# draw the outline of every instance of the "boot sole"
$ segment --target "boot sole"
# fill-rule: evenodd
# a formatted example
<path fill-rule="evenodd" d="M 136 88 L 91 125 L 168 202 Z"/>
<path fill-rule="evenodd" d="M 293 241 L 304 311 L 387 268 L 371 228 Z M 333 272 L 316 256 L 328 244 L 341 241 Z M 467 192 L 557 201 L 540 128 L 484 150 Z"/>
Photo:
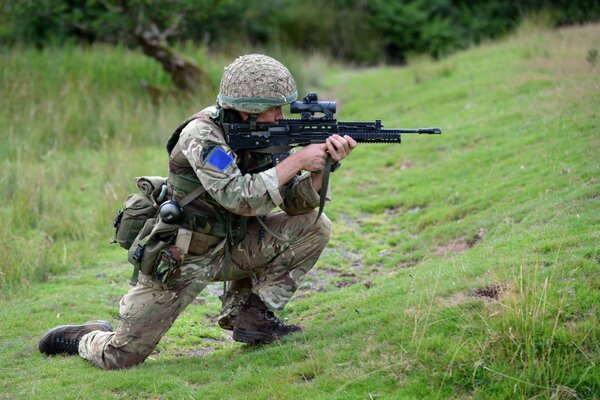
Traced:
<path fill-rule="evenodd" d="M 44 354 L 51 355 L 47 352 L 41 348 L 41 344 L 50 336 L 58 330 L 61 329 L 77 329 L 85 326 L 91 324 L 103 325 L 106 329 L 105 331 L 113 331 L 112 325 L 108 322 L 103 320 L 97 320 L 95 321 L 91 321 L 84 324 L 78 325 L 63 325 L 55 327 L 47 331 L 44 335 L 40 340 L 39 344 L 39 351 Z"/>
<path fill-rule="evenodd" d="M 233 338 L 235 341 L 250 344 L 257 344 L 264 343 L 266 344 L 271 343 L 279 338 L 278 336 L 266 334 L 261 332 L 255 331 L 249 331 L 238 328 L 233 329 Z"/>

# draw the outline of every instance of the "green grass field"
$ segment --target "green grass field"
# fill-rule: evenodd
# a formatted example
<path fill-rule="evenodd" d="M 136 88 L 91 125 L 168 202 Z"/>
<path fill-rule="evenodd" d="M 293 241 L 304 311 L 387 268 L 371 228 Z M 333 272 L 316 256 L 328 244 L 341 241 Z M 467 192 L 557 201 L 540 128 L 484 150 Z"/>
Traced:
<path fill-rule="evenodd" d="M 293 70 L 305 72 L 303 88 L 319 88 L 322 99 L 336 98 L 339 120 L 382 120 L 387 127 L 440 126 L 443 136 L 404 136 L 402 145 L 366 145 L 359 147 L 332 177 L 333 201 L 325 210 L 335 224 L 330 245 L 282 316 L 305 327 L 305 332 L 269 346 L 247 347 L 234 342 L 210 320 L 219 309 L 219 286 L 211 287 L 189 306 L 144 365 L 121 371 L 99 371 L 81 357 L 43 357 L 36 348 L 40 336 L 52 326 L 101 318 L 117 323 L 119 298 L 127 291 L 130 271 L 124 250 L 110 245 L 112 217 L 127 193 L 132 192 L 134 176 L 166 174 L 166 156 L 162 144 L 178 122 L 210 101 L 210 97 L 194 101 L 165 98 L 156 106 L 136 82 L 142 78 L 155 85 L 168 85 L 168 80 L 150 60 L 124 49 L 103 47 L 52 49 L 41 52 L 24 49 L 0 49 L 0 124 L 3 128 L 1 181 L 0 278 L 2 297 L 0 321 L 0 398 L 272 399 L 600 399 L 600 60 L 592 55 L 600 46 L 600 24 L 549 31 L 526 30 L 501 42 L 485 44 L 437 62 L 415 59 L 405 68 L 335 69 L 327 74 L 325 61 L 314 60 Z M 226 60 L 199 53 L 216 82 Z"/>

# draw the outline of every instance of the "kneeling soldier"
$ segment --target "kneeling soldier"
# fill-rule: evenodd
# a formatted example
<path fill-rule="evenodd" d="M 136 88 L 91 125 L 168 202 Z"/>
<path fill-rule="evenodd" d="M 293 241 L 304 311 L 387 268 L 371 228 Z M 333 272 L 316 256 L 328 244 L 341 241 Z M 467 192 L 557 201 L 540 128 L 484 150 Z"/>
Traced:
<path fill-rule="evenodd" d="M 324 214 L 316 222 L 324 165 L 329 154 L 335 162 L 344 159 L 357 144 L 352 138 L 334 135 L 323 144 L 308 145 L 274 165 L 270 153 L 230 150 L 222 123 L 247 121 L 274 123 L 284 118 L 282 107 L 297 99 L 296 84 L 288 69 L 276 60 L 263 55 L 247 55 L 237 59 L 225 69 L 216 103 L 189 118 L 177 128 L 167 143 L 169 158 L 169 195 L 172 200 L 181 200 L 201 186 L 204 191 L 184 207 L 182 218 L 177 224 L 191 234 L 181 257 L 176 246 L 166 250 L 166 258 L 184 260 L 166 278 L 162 269 L 140 272 L 138 281 L 120 301 L 120 325 L 115 332 L 107 321 L 94 321 L 86 324 L 59 326 L 48 331 L 40 341 L 39 350 L 48 355 L 62 353 L 78 354 L 103 369 L 126 368 L 143 362 L 153 351 L 161 338 L 170 328 L 177 317 L 208 283 L 217 280 L 233 281 L 223 299 L 218 322 L 223 329 L 232 330 L 234 340 L 245 343 L 269 343 L 281 337 L 301 330 L 299 326 L 285 324 L 273 314 L 283 309 L 308 271 L 313 267 L 329 239 L 332 224 Z M 278 206 L 282 211 L 272 212 Z"/>

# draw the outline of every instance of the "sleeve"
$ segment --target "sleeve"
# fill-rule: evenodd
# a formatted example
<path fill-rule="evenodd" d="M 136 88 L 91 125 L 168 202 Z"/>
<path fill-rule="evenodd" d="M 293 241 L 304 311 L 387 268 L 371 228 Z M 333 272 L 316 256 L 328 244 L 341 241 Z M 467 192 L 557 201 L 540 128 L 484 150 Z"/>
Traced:
<path fill-rule="evenodd" d="M 256 174 L 242 174 L 236 163 L 236 156 L 226 143 L 222 132 L 216 125 L 204 120 L 196 120 L 188 125 L 182 132 L 179 140 L 182 151 L 202 184 L 209 194 L 222 206 L 233 213 L 246 216 L 266 215 L 274 208 L 281 205 L 283 201 L 279 188 L 279 181 L 275 167 Z"/>
<path fill-rule="evenodd" d="M 287 214 L 292 215 L 305 214 L 318 207 L 320 202 L 320 194 L 315 191 L 312 185 L 311 176 L 311 172 L 306 172 L 299 177 L 293 180 L 291 184 L 284 186 L 283 193 L 283 204 L 280 206 Z M 331 185 L 330 184 L 325 198 L 327 202 L 331 201 L 331 194 L 330 189 Z"/>

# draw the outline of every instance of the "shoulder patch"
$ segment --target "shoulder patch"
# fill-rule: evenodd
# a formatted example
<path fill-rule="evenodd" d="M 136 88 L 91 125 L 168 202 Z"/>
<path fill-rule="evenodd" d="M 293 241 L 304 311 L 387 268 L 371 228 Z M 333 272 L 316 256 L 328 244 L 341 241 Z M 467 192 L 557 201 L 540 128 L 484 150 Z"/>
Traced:
<path fill-rule="evenodd" d="M 227 167 L 232 164 L 234 160 L 232 156 L 230 155 L 220 147 L 214 146 L 213 150 L 206 160 L 208 164 L 216 168 L 222 172 L 224 172 Z"/>

